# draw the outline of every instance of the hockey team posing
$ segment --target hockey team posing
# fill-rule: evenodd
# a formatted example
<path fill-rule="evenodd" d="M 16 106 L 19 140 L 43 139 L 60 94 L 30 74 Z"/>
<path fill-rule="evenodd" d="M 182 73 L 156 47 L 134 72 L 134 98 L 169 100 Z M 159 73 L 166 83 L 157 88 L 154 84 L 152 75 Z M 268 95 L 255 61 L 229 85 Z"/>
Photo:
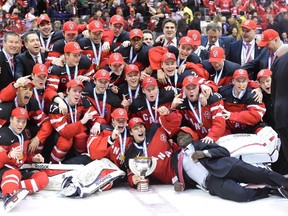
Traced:
<path fill-rule="evenodd" d="M 136 188 L 141 180 L 141 176 L 130 171 L 129 160 L 140 156 L 157 158 L 156 168 L 149 177 L 151 184 L 155 181 L 165 184 L 174 184 L 174 190 L 179 191 L 199 185 L 209 191 L 211 195 L 240 202 L 245 202 L 268 197 L 272 190 L 287 198 L 288 194 L 288 180 L 281 174 L 287 174 L 288 166 L 285 149 L 280 149 L 279 161 L 271 168 L 275 171 L 257 167 L 230 156 L 229 150 L 214 143 L 220 138 L 226 135 L 238 133 L 251 133 L 256 134 L 266 126 L 275 126 L 271 98 L 271 78 L 274 59 L 270 54 L 284 49 L 278 33 L 270 29 L 264 31 L 262 40 L 256 45 L 255 36 L 256 24 L 249 20 L 242 23 L 243 35 L 241 40 L 232 43 L 229 37 L 221 37 L 219 27 L 214 24 L 207 25 L 207 36 L 201 36 L 198 31 L 192 30 L 182 38 L 176 37 L 177 25 L 175 20 L 168 18 L 163 21 L 163 35 L 156 39 L 154 46 L 143 43 L 147 34 L 138 29 L 133 29 L 129 32 L 123 30 L 124 22 L 123 16 L 115 15 L 110 19 L 109 29 L 104 29 L 100 21 L 94 20 L 87 25 L 87 29 L 80 29 L 75 22 L 69 21 L 63 25 L 63 30 L 52 32 L 51 20 L 46 14 L 37 19 L 38 31 L 24 33 L 23 38 L 25 50 L 19 54 L 20 36 L 13 32 L 5 32 L 3 49 L 0 53 L 1 68 L 0 117 L 0 162 L 1 190 L 5 208 L 8 212 L 29 194 L 43 190 L 49 183 L 49 178 L 43 170 L 20 169 L 24 163 L 82 164 L 88 166 L 105 158 L 104 162 L 94 165 L 95 170 L 101 166 L 100 172 L 91 173 L 91 168 L 81 168 L 75 176 L 67 176 L 62 185 L 62 194 L 66 196 L 86 196 L 102 188 L 110 189 L 114 180 L 125 175 L 130 186 Z M 254 189 L 243 187 L 237 183 L 265 184 L 265 187 Z M 90 179 L 84 178 L 85 174 L 90 175 Z M 236 54 L 239 58 L 238 62 L 234 59 Z M 234 48 L 240 43 L 238 50 Z"/>

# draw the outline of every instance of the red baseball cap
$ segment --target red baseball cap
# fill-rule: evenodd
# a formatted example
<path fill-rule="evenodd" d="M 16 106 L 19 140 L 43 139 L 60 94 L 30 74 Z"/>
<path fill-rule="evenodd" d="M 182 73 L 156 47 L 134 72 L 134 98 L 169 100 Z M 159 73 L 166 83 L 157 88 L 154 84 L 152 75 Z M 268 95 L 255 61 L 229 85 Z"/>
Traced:
<path fill-rule="evenodd" d="M 18 108 L 13 109 L 11 115 L 12 116 L 16 117 L 17 118 L 22 118 L 29 119 L 29 117 L 27 109 L 20 107 L 16 107 Z"/>
<path fill-rule="evenodd" d="M 183 88 L 184 87 L 191 84 L 195 85 L 199 85 L 199 78 L 195 76 L 191 75 L 187 76 L 186 76 L 183 81 L 182 84 Z"/>
<path fill-rule="evenodd" d="M 188 45 L 193 46 L 192 42 L 192 38 L 188 37 L 189 36 L 186 36 L 182 37 L 179 41 L 179 45 Z"/>
<path fill-rule="evenodd" d="M 103 26 L 101 22 L 97 20 L 93 20 L 95 21 L 90 22 L 88 26 L 88 29 L 92 32 L 102 31 L 102 32 L 104 31 Z"/>
<path fill-rule="evenodd" d="M 83 89 L 85 88 L 82 82 L 76 79 L 74 79 L 70 80 L 67 84 L 67 89 L 72 88 L 79 86 Z"/>
<path fill-rule="evenodd" d="M 135 38 L 133 37 L 138 37 L 142 38 L 143 37 L 143 33 L 142 30 L 138 29 L 132 29 L 130 32 L 130 39 Z"/>
<path fill-rule="evenodd" d="M 248 72 L 246 70 L 242 69 L 238 69 L 234 71 L 233 75 L 233 79 L 240 78 L 241 77 L 249 79 Z"/>
<path fill-rule="evenodd" d="M 117 23 L 124 25 L 124 18 L 122 16 L 118 15 L 113 15 L 110 20 L 110 24 L 119 24 Z"/>
<path fill-rule="evenodd" d="M 169 59 L 175 60 L 176 62 L 176 58 L 174 54 L 169 52 L 165 53 L 164 55 L 162 55 L 161 59 L 161 63 Z"/>
<path fill-rule="evenodd" d="M 198 136 L 197 132 L 196 132 L 190 128 L 185 126 L 184 126 L 180 128 L 180 131 L 182 131 L 191 135 L 193 139 L 193 141 L 198 141 L 199 140 L 199 136 Z"/>
<path fill-rule="evenodd" d="M 260 42 L 259 41 L 258 46 L 263 47 L 267 45 L 270 41 L 278 37 L 279 37 L 278 31 L 277 33 L 276 31 L 272 29 L 268 29 L 262 32 L 262 38 Z"/>
<path fill-rule="evenodd" d="M 46 21 L 50 23 L 51 21 L 51 20 L 48 15 L 41 15 L 41 16 L 37 18 L 37 25 L 39 25 L 44 21 Z"/>
<path fill-rule="evenodd" d="M 142 82 L 142 84 L 141 84 L 143 89 L 147 88 L 148 86 L 153 85 L 158 86 L 158 84 L 155 78 L 153 77 L 145 77 Z"/>
<path fill-rule="evenodd" d="M 133 64 L 128 64 L 130 65 L 126 65 L 124 69 L 124 73 L 127 74 L 132 73 L 130 72 L 135 72 L 140 73 L 140 71 L 137 65 Z"/>
<path fill-rule="evenodd" d="M 33 69 L 32 73 L 37 76 L 44 75 L 48 76 L 48 70 L 46 65 L 44 64 L 35 64 L 33 68 Z"/>
<path fill-rule="evenodd" d="M 65 33 L 70 34 L 78 34 L 78 27 L 76 23 L 72 21 L 68 21 L 64 23 L 63 28 L 62 28 Z"/>
<path fill-rule="evenodd" d="M 109 81 L 110 81 L 110 75 L 108 71 L 104 69 L 102 69 L 98 70 L 94 75 L 93 78 L 96 79 L 105 79 Z"/>
<path fill-rule="evenodd" d="M 259 71 L 257 75 L 257 80 L 258 80 L 263 77 L 268 78 L 266 77 L 270 77 L 272 75 L 272 71 L 268 69 L 263 69 Z"/>
<path fill-rule="evenodd" d="M 130 130 L 136 125 L 139 124 L 144 124 L 145 125 L 142 119 L 138 117 L 133 117 L 133 118 L 129 120 L 128 127 Z"/>
<path fill-rule="evenodd" d="M 250 20 L 248 20 L 244 21 L 241 25 L 242 28 L 245 28 L 250 30 L 253 29 L 255 30 L 257 26 L 257 25 L 254 21 Z"/>
<path fill-rule="evenodd" d="M 80 47 L 80 45 L 76 42 L 68 42 L 67 44 L 66 42 L 64 49 L 64 53 L 70 53 L 68 52 L 76 54 L 78 53 L 81 53 L 83 51 Z"/>
<path fill-rule="evenodd" d="M 109 56 L 109 61 L 108 59 L 109 64 L 113 65 L 114 64 L 123 64 L 125 63 L 123 57 L 121 53 L 114 53 Z"/>
<path fill-rule="evenodd" d="M 116 109 L 112 112 L 111 117 L 114 119 L 119 119 L 123 118 L 127 120 L 128 120 L 128 115 L 126 110 L 122 108 L 118 108 Z"/>
<path fill-rule="evenodd" d="M 201 45 L 201 35 L 199 31 L 195 30 L 190 30 L 187 32 L 187 36 L 191 38 L 192 40 L 191 44 L 194 45 Z"/>
<path fill-rule="evenodd" d="M 209 63 L 210 62 L 221 62 L 225 57 L 225 52 L 223 48 L 221 47 L 216 47 L 214 46 L 210 51 Z"/>

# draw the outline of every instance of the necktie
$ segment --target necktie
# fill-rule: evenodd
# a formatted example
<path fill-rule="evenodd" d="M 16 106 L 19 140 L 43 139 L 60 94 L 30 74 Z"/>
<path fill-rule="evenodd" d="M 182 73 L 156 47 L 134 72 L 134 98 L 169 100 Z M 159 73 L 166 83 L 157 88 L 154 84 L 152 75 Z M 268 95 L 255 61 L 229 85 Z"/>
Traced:
<path fill-rule="evenodd" d="M 14 77 L 14 58 L 10 58 L 10 67 L 13 75 Z"/>
<path fill-rule="evenodd" d="M 275 59 L 275 54 L 273 53 L 270 54 L 271 60 L 271 65 L 272 65 Z"/>
<path fill-rule="evenodd" d="M 183 174 L 183 161 L 184 153 L 182 149 L 180 153 L 179 152 L 178 165 L 178 175 L 180 183 L 182 183 L 183 187 L 184 188 L 185 188 L 185 184 Z"/>
<path fill-rule="evenodd" d="M 208 50 L 209 52 L 214 44 L 209 44 L 208 47 L 207 51 Z"/>
<path fill-rule="evenodd" d="M 172 40 L 170 40 L 167 42 L 167 46 L 171 45 L 173 43 Z"/>
<path fill-rule="evenodd" d="M 247 62 L 250 62 L 252 60 L 251 54 L 249 55 L 249 53 L 251 49 L 251 44 L 250 43 L 247 43 L 246 57 L 248 57 L 248 59 Z M 249 56 L 248 55 L 249 55 Z"/>
<path fill-rule="evenodd" d="M 38 61 L 38 56 L 35 56 L 35 64 L 36 64 L 40 63 Z"/>

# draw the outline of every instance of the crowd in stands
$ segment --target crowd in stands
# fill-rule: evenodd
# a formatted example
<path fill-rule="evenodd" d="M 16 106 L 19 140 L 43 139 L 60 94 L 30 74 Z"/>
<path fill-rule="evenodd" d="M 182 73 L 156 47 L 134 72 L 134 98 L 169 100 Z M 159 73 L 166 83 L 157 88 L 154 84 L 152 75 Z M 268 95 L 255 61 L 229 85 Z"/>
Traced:
<path fill-rule="evenodd" d="M 107 158 L 125 171 L 129 170 L 128 159 L 140 155 L 158 158 L 157 166 L 151 177 L 164 184 L 172 184 L 174 177 L 178 172 L 170 158 L 181 149 L 176 144 L 176 135 L 183 131 L 191 135 L 193 143 L 199 140 L 204 144 L 213 146 L 220 137 L 230 134 L 241 133 L 257 133 L 266 126 L 270 126 L 276 131 L 280 128 L 286 129 L 279 134 L 282 143 L 278 161 L 272 165 L 272 170 L 284 175 L 288 173 L 288 140 L 284 138 L 287 134 L 287 126 L 279 126 L 275 118 L 277 94 L 271 97 L 271 81 L 280 60 L 287 57 L 288 7 L 286 0 L 240 0 L 236 1 L 230 0 L 185 0 L 162 1 L 144 0 L 33 0 L 29 1 L 17 0 L 0 1 L 0 36 L 1 40 L 0 63 L 0 172 L 3 194 L 12 194 L 16 186 L 7 187 L 3 182 L 9 182 L 11 177 L 5 171 L 10 171 L 11 166 L 18 168 L 25 162 L 78 163 L 86 164 L 96 159 Z M 26 181 L 27 187 L 31 193 L 43 189 L 47 182 L 45 176 L 32 176 L 24 178 L 35 180 L 38 190 Z M 273 186 L 281 186 L 285 178 L 274 172 Z M 262 198 L 258 193 L 244 198 L 235 197 L 227 199 L 246 201 Z M 127 179 L 131 186 L 135 186 L 139 180 L 130 174 Z M 215 157 L 212 153 L 204 151 L 196 159 Z M 205 188 L 205 179 L 211 176 L 207 174 L 200 182 Z M 256 183 L 261 183 L 261 180 L 273 181 L 261 176 Z M 21 178 L 20 173 L 11 172 Z M 220 191 L 213 191 L 221 197 Z M 286 188 L 279 193 L 287 193 Z"/>

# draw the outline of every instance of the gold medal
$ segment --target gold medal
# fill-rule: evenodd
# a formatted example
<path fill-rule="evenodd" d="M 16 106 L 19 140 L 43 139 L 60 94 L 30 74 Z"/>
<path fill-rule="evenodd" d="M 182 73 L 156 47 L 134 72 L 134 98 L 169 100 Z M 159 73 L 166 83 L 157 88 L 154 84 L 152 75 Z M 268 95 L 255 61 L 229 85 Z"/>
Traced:
<path fill-rule="evenodd" d="M 118 158 L 122 161 L 124 161 L 125 160 L 125 156 L 123 155 L 122 155 Z"/>
<path fill-rule="evenodd" d="M 23 154 L 19 155 L 17 158 L 18 160 L 22 160 L 23 158 Z"/>
<path fill-rule="evenodd" d="M 99 65 L 96 65 L 95 68 L 97 72 L 99 69 Z"/>
<path fill-rule="evenodd" d="M 201 121 L 200 126 L 201 127 L 203 127 L 203 123 Z"/>

